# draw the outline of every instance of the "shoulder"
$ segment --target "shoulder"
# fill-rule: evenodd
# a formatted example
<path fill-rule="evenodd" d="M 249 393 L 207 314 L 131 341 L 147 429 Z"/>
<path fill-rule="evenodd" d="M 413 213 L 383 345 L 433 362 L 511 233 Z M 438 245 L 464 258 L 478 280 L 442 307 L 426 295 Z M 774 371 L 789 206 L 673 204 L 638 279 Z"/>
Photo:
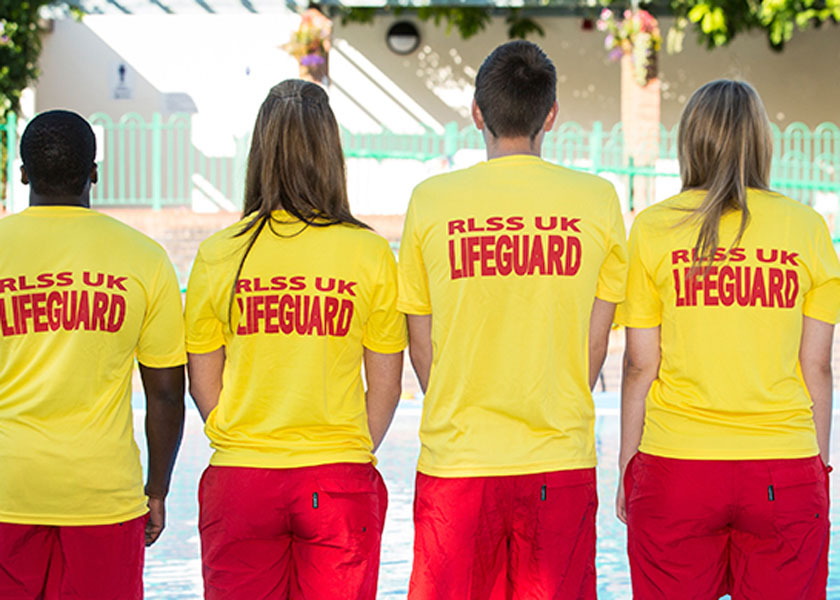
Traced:
<path fill-rule="evenodd" d="M 93 210 L 90 218 L 94 220 L 97 233 L 107 239 L 107 243 L 124 248 L 132 253 L 132 260 L 141 260 L 145 258 L 154 261 L 169 261 L 166 251 L 157 241 L 127 224 L 111 216 Z"/>
<path fill-rule="evenodd" d="M 373 230 L 360 227 L 348 224 L 329 226 L 326 231 L 335 236 L 336 240 L 343 245 L 347 246 L 348 251 L 352 246 L 362 252 L 377 256 L 378 257 L 384 254 L 389 254 L 392 252 L 389 242 L 379 234 Z"/>
<path fill-rule="evenodd" d="M 564 185 L 585 188 L 587 192 L 597 196 L 607 196 L 612 197 L 616 195 L 614 185 L 608 180 L 598 175 L 570 168 L 544 161 L 543 166 L 548 169 L 556 177 L 562 180 Z"/>
<path fill-rule="evenodd" d="M 480 176 L 480 172 L 482 163 L 474 166 L 445 173 L 435 175 L 424 180 L 415 187 L 413 193 L 412 200 L 422 199 L 429 197 L 436 197 L 443 193 L 451 192 L 455 188 L 464 186 L 473 185 Z"/>
<path fill-rule="evenodd" d="M 672 228 L 689 216 L 693 209 L 697 207 L 702 200 L 702 192 L 695 192 L 689 191 L 680 193 L 647 207 L 634 217 L 633 227 L 637 229 L 642 228 L 650 229 L 661 228 Z"/>
<path fill-rule="evenodd" d="M 771 191 L 755 190 L 749 190 L 748 205 L 751 212 L 760 212 L 782 216 L 787 219 L 792 219 L 806 225 L 815 226 L 823 223 L 823 217 L 810 206 L 779 193 Z"/>
<path fill-rule="evenodd" d="M 253 228 L 246 229 L 253 220 L 253 217 L 246 217 L 216 232 L 200 243 L 198 251 L 198 256 L 208 263 L 224 262 L 234 255 L 247 244 L 250 237 L 254 232 Z"/>

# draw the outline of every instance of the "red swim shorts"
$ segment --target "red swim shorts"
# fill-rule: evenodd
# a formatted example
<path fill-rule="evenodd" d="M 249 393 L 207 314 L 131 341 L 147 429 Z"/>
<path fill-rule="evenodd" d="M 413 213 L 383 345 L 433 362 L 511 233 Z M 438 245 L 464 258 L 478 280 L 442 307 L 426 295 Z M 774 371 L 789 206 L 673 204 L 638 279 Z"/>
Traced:
<path fill-rule="evenodd" d="M 635 600 L 706 600 L 729 592 L 735 600 L 820 600 L 826 598 L 829 526 L 828 470 L 818 457 L 796 459 L 715 461 L 674 459 L 637 453 L 628 466 L 625 475 L 628 527 L 628 547 L 634 596 Z"/>
<path fill-rule="evenodd" d="M 0 597 L 4 600 L 139 600 L 143 598 L 142 576 L 144 561 L 146 515 L 123 523 L 92 526 L 52 526 L 0 523 Z"/>
<path fill-rule="evenodd" d="M 237 600 L 339 598 L 343 600 L 374 600 L 377 587 L 381 535 L 387 504 L 387 493 L 380 475 L 371 464 L 342 463 L 289 469 L 226 467 L 208 467 L 202 477 L 199 490 L 200 517 L 199 522 L 206 599 Z"/>
<path fill-rule="evenodd" d="M 535 600 L 586 600 L 596 598 L 595 556 L 597 499 L 595 468 L 523 475 L 462 478 L 440 478 L 417 473 L 414 511 L 415 531 L 414 560 L 408 596 L 410 600 L 494 600 L 498 599 Z"/>

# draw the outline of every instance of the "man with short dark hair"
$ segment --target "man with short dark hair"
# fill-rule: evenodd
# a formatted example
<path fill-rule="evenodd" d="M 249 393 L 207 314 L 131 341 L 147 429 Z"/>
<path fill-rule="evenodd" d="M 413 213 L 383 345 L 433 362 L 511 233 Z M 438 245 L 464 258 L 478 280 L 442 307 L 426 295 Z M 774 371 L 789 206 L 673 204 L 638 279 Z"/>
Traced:
<path fill-rule="evenodd" d="M 11 600 L 35 598 L 93 600 L 142 598 L 143 546 L 153 544 L 164 528 L 164 504 L 184 422 L 184 334 L 179 288 L 172 265 L 160 245 L 122 223 L 90 209 L 90 186 L 97 181 L 94 132 L 83 118 L 69 111 L 48 111 L 31 120 L 21 139 L 22 181 L 30 186 L 30 208 L 0 220 L 0 519 L 0 598 Z M 130 382 L 136 354 L 147 399 L 148 478 L 144 491 L 138 448 L 134 441 Z"/>
<path fill-rule="evenodd" d="M 544 136 L 553 126 L 557 112 L 555 67 L 538 46 L 519 40 L 502 45 L 489 55 L 477 73 L 473 117 L 486 142 L 488 162 L 423 181 L 414 191 L 407 213 L 399 260 L 400 289 L 398 307 L 408 315 L 411 359 L 425 393 L 415 503 L 415 547 L 409 599 L 595 599 L 596 498 L 593 402 L 590 391 L 603 363 L 615 305 L 624 299 L 626 256 L 624 224 L 614 188 L 603 179 L 550 164 L 539 157 Z"/>

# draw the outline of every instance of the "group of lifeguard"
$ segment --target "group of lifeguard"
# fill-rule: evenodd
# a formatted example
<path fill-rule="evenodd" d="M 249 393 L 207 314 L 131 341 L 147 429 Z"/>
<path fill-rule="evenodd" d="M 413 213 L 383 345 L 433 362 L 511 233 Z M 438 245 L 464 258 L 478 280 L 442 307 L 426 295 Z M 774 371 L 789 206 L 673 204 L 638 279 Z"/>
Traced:
<path fill-rule="evenodd" d="M 339 131 L 323 88 L 293 79 L 272 87 L 257 116 L 248 163 L 243 220 L 202 242 L 189 279 L 184 313 L 174 270 L 160 245 L 89 207 L 90 186 L 97 181 L 94 134 L 82 117 L 66 111 L 45 112 L 31 121 L 21 139 L 22 179 L 31 186 L 30 208 L 0 220 L 0 599 L 142 599 L 143 546 L 153 544 L 164 527 L 164 503 L 183 427 L 184 365 L 214 453 L 199 486 L 200 532 L 206 599 L 375 599 L 387 494 L 373 458 L 397 407 L 406 344 L 424 395 L 414 507 L 414 559 L 408 595 L 412 600 L 591 599 L 596 593 L 596 456 L 592 389 L 603 364 L 613 321 L 626 325 L 618 517 L 627 523 L 633 595 L 640 599 L 815 600 L 826 596 L 829 526 L 828 453 L 832 395 L 831 350 L 834 324 L 840 321 L 840 267 L 826 223 L 811 208 L 768 190 L 772 150 L 769 124 L 757 93 L 746 83 L 722 80 L 703 85 L 686 105 L 678 132 L 683 192 L 638 214 L 627 246 L 623 215 L 613 186 L 602 178 L 550 164 L 539 153 L 557 114 L 555 67 L 537 45 L 512 41 L 493 50 L 477 73 L 472 116 L 487 145 L 487 162 L 429 179 L 415 188 L 407 212 L 397 265 L 388 243 L 350 214 Z M 132 429 L 131 374 L 136 356 L 146 394 L 147 479 L 145 489 Z"/>

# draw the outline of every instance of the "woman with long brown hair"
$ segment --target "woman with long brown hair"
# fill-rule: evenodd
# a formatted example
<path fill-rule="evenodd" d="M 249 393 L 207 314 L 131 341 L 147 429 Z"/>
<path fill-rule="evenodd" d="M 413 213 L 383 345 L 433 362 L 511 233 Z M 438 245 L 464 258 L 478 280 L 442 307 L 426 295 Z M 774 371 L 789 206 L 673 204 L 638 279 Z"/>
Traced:
<path fill-rule="evenodd" d="M 383 481 L 373 466 L 373 454 L 390 424 L 400 393 L 402 351 L 406 343 L 405 318 L 396 311 L 396 263 L 388 243 L 351 215 L 346 193 L 345 168 L 337 124 L 321 86 L 298 80 L 287 80 L 272 88 L 257 116 L 248 163 L 243 220 L 202 242 L 188 284 L 186 307 L 190 391 L 206 423 L 205 428 L 214 452 L 199 488 L 201 542 L 206 599 L 321 598 L 374 599 L 376 591 L 380 541 L 387 499 Z M 360 371 L 363 362 L 367 386 L 365 391 Z"/>
<path fill-rule="evenodd" d="M 617 498 L 617 514 L 628 526 L 628 548 L 635 599 L 713 599 L 729 592 L 734 599 L 819 599 L 826 595 L 828 535 L 828 458 L 832 395 L 831 350 L 834 327 L 840 317 L 840 267 L 825 221 L 809 207 L 769 190 L 772 139 L 769 121 L 757 93 L 746 83 L 721 79 L 702 86 L 689 100 L 680 120 L 678 146 L 683 192 L 638 214 L 630 233 L 630 262 L 627 298 L 616 318 L 627 327 L 622 399 L 621 480 Z"/>

